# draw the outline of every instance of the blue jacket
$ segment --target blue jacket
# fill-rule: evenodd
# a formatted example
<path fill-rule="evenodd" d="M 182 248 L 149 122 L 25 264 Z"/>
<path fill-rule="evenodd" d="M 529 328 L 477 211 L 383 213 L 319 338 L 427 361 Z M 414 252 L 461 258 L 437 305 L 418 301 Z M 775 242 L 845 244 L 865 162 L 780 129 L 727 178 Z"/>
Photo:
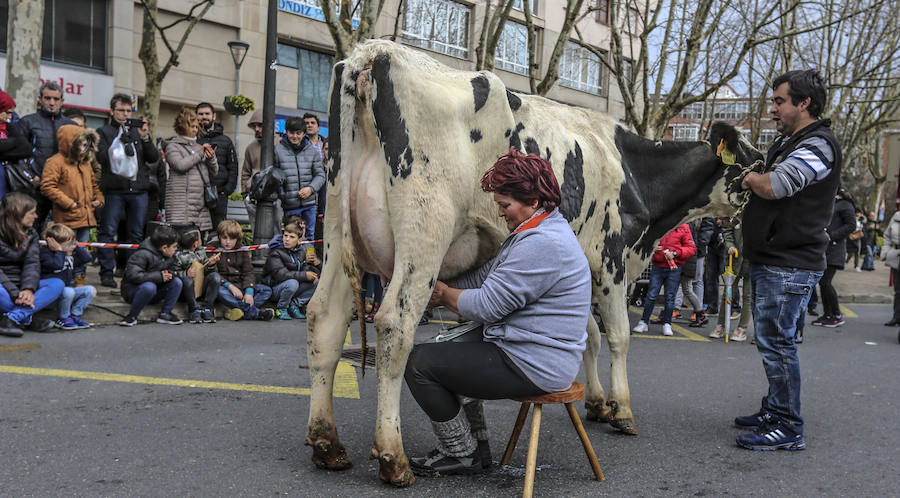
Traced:
<path fill-rule="evenodd" d="M 72 286 L 74 282 L 73 268 L 87 264 L 93 259 L 91 255 L 84 247 L 78 246 L 73 253 L 71 258 L 68 258 L 65 251 L 54 251 L 46 246 L 40 246 L 40 259 L 41 279 L 52 278 L 58 278 L 62 280 L 66 286 Z"/>
<path fill-rule="evenodd" d="M 457 287 L 464 289 L 459 298 L 458 309 L 463 316 L 484 324 L 484 340 L 494 343 L 506 353 L 535 385 L 549 393 L 567 389 L 578 373 L 587 339 L 586 327 L 590 312 L 591 290 L 591 275 L 588 262 L 571 228 L 557 208 L 536 227 L 511 234 L 502 245 L 497 256 L 479 269 L 468 272 L 457 278 Z"/>
<path fill-rule="evenodd" d="M 281 142 L 277 144 L 274 151 L 275 159 L 275 166 L 285 174 L 286 179 L 282 187 L 280 198 L 284 212 L 317 205 L 317 194 L 325 183 L 325 175 L 320 154 L 314 146 L 305 138 L 299 147 L 289 144 L 286 134 Z M 298 194 L 299 190 L 307 186 L 311 188 L 314 193 L 305 199 L 301 199 Z"/>

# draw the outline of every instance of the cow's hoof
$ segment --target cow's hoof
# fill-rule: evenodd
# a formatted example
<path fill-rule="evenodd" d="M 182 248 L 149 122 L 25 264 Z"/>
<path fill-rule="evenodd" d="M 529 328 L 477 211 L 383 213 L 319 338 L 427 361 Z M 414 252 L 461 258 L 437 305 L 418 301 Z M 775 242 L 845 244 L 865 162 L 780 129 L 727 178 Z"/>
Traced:
<path fill-rule="evenodd" d="M 632 418 L 628 418 L 626 419 L 613 419 L 609 421 L 610 425 L 624 433 L 630 435 L 638 435 L 638 430 Z"/>
<path fill-rule="evenodd" d="M 410 487 L 415 481 L 415 477 L 410 469 L 408 461 L 405 456 L 399 459 L 395 458 L 392 454 L 385 453 L 378 456 L 379 464 L 379 479 L 396 487 Z M 373 453 L 376 453 L 373 448 Z"/>
<path fill-rule="evenodd" d="M 585 401 L 586 415 L 586 419 L 590 421 L 595 421 L 603 423 L 611 423 L 613 418 L 611 409 L 602 402 L 595 402 Z"/>
<path fill-rule="evenodd" d="M 313 454 L 311 459 L 318 469 L 334 470 L 344 470 L 352 467 L 352 462 L 343 447 L 340 443 L 334 443 L 321 439 L 314 443 L 307 440 L 306 444 L 313 447 Z"/>

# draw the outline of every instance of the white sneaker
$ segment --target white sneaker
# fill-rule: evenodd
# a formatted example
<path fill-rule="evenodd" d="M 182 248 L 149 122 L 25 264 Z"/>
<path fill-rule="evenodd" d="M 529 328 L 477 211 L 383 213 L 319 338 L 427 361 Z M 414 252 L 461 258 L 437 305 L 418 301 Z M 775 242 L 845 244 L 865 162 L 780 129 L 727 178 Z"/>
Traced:
<path fill-rule="evenodd" d="M 710 338 L 718 339 L 724 337 L 724 327 L 721 325 L 717 325 L 714 329 L 709 335 Z"/>
<path fill-rule="evenodd" d="M 662 332 L 664 336 L 673 336 L 673 332 L 670 324 L 666 323 L 667 324 L 663 324 L 663 332 Z"/>
<path fill-rule="evenodd" d="M 648 326 L 644 321 L 640 321 L 633 327 L 632 332 L 637 333 L 644 333 L 648 331 Z"/>

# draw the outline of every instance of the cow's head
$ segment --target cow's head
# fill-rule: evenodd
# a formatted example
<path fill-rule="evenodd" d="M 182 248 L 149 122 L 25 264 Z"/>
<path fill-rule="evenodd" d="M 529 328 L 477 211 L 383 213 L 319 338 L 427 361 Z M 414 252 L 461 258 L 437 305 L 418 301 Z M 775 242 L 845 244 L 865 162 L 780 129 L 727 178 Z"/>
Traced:
<path fill-rule="evenodd" d="M 751 171 L 761 171 L 764 166 L 764 156 L 733 126 L 723 122 L 716 122 L 711 126 L 708 140 L 715 152 L 721 166 L 724 170 L 725 188 L 725 194 L 728 203 L 737 208 L 743 204 L 745 195 L 742 195 L 741 182 L 746 174 Z"/>

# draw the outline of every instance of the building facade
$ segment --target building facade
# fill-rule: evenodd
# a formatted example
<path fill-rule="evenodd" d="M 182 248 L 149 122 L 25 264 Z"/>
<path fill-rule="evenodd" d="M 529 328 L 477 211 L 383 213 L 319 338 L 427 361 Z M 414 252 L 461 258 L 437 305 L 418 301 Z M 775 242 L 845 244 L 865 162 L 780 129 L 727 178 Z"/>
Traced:
<path fill-rule="evenodd" d="M 139 57 L 144 9 L 136 0 L 46 0 L 41 78 L 59 81 L 64 90 L 65 104 L 85 110 L 92 126 L 100 126 L 107 117 L 109 98 L 115 91 L 130 94 L 137 103 L 144 95 L 144 70 Z M 172 124 L 179 109 L 205 100 L 215 105 L 227 134 L 234 135 L 236 117 L 226 114 L 222 106 L 223 97 L 234 94 L 236 75 L 227 41 L 243 40 L 251 45 L 240 71 L 240 92 L 262 106 L 267 0 L 219 0 L 189 36 L 179 58 L 179 66 L 173 67 L 163 82 L 158 134 L 164 137 L 172 135 Z M 335 49 L 318 0 L 279 0 L 276 114 L 276 131 L 287 117 L 310 112 L 318 116 L 327 135 L 327 97 Z M 424 51 L 446 65 L 461 69 L 475 69 L 475 52 L 484 20 L 486 0 L 405 0 L 400 10 L 400 0 L 387 0 L 375 29 L 374 37 L 389 37 L 396 32 L 397 41 Z M 559 101 L 607 112 L 617 118 L 623 116 L 623 105 L 613 78 L 601 60 L 577 41 L 574 30 L 560 62 L 560 79 L 546 97 Z M 527 39 L 522 0 L 517 0 L 502 34 L 496 53 L 495 71 L 512 91 L 529 91 Z M 531 0 L 537 35 L 538 74 L 542 76 L 565 17 L 565 3 L 553 0 Z M 587 43 L 600 48 L 609 47 L 608 10 L 584 18 L 578 26 Z M 188 12 L 194 0 L 159 0 L 159 23 L 165 26 Z M 5 51 L 8 0 L 0 0 L 0 45 L 0 57 Z M 237 124 L 241 150 L 252 137 L 244 115 Z M 157 36 L 160 64 L 164 64 L 169 52 Z M 176 44 L 186 22 L 171 30 L 170 39 Z M 625 36 L 636 31 L 634 20 L 622 20 L 631 25 Z M 607 7 L 610 0 L 600 0 Z"/>

